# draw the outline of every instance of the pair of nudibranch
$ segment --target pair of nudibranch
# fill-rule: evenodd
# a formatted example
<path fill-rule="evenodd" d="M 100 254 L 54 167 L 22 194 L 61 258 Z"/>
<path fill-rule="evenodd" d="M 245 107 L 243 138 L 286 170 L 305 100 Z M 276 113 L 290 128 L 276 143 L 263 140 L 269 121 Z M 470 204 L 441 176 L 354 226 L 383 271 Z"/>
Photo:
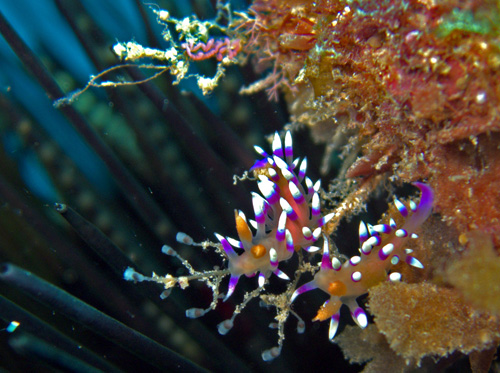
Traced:
<path fill-rule="evenodd" d="M 286 132 L 283 146 L 280 136 L 276 132 L 272 145 L 272 156 L 256 145 L 256 150 L 264 159 L 256 163 L 252 169 L 258 174 L 258 186 L 264 198 L 253 192 L 252 197 L 255 214 L 256 233 L 253 235 L 242 212 L 236 212 L 236 227 L 240 241 L 216 235 L 220 241 L 228 257 L 231 276 L 226 300 L 233 292 L 239 277 L 243 274 L 249 276 L 259 273 L 259 286 L 263 285 L 266 277 L 272 272 L 282 278 L 289 279 L 278 267 L 279 263 L 290 258 L 296 250 L 303 249 L 311 253 L 320 249 L 311 245 L 321 236 L 321 227 L 332 218 L 332 214 L 321 217 L 319 192 L 320 182 L 314 183 L 305 175 L 307 166 L 307 158 L 303 159 L 299 166 L 299 159 L 293 160 L 292 141 L 290 132 Z M 411 200 L 407 206 L 395 197 L 394 202 L 400 214 L 406 221 L 400 229 L 391 217 L 390 224 L 367 225 L 361 221 L 359 230 L 360 256 L 354 256 L 342 264 L 338 258 L 330 259 L 328 238 L 324 237 L 323 254 L 320 269 L 311 281 L 301 286 L 293 293 L 290 302 L 304 292 L 319 288 L 331 297 L 320 309 L 315 319 L 321 321 L 331 318 L 329 334 L 331 340 L 334 336 L 338 326 L 341 304 L 348 305 L 355 322 L 362 327 L 367 326 L 367 317 L 363 309 L 356 303 L 356 298 L 366 293 L 369 288 L 387 279 L 390 267 L 402 261 L 419 268 L 424 268 L 418 259 L 410 255 L 411 251 L 403 247 L 407 237 L 416 238 L 415 230 L 426 220 L 432 210 L 433 196 L 432 189 L 425 184 L 416 182 L 415 186 L 420 189 L 422 195 L 418 206 Z M 400 273 L 394 272 L 389 275 L 390 281 L 399 281 L 401 277 Z M 246 251 L 240 255 L 236 254 L 230 244 Z M 305 188 L 301 182 L 305 180 Z"/>
<path fill-rule="evenodd" d="M 285 280 L 290 278 L 278 268 L 280 263 L 291 258 L 295 252 L 303 249 L 310 253 L 321 250 L 312 244 L 322 235 L 322 227 L 332 218 L 333 214 L 322 216 L 320 209 L 320 182 L 313 183 L 306 175 L 307 158 L 293 160 L 292 137 L 287 131 L 283 143 L 277 132 L 274 137 L 271 155 L 256 145 L 256 150 L 263 158 L 250 169 L 257 175 L 259 191 L 263 194 L 251 193 L 256 220 L 248 221 L 242 211 L 235 211 L 236 228 L 239 240 L 215 234 L 228 260 L 228 269 L 222 273 L 230 276 L 228 291 L 224 301 L 233 294 L 240 276 L 245 275 L 251 277 L 258 274 L 259 287 L 263 287 L 267 279 L 272 273 Z M 395 198 L 394 203 L 404 221 L 399 228 L 394 219 L 390 219 L 388 224 L 369 225 L 361 222 L 359 230 L 360 255 L 352 257 L 343 263 L 336 257 L 330 258 L 328 237 L 324 234 L 323 254 L 319 270 L 311 281 L 297 288 L 289 299 L 289 305 L 302 293 L 318 288 L 331 297 L 319 310 L 314 320 L 322 321 L 330 318 L 329 338 L 333 339 L 339 323 L 340 309 L 343 303 L 349 308 L 355 322 L 362 328 L 366 327 L 368 322 L 365 312 L 356 302 L 356 298 L 367 293 L 369 288 L 385 280 L 400 281 L 401 275 L 396 272 L 389 273 L 392 266 L 402 261 L 419 268 L 424 266 L 403 246 L 408 238 L 417 238 L 415 232 L 431 213 L 433 201 L 433 190 L 427 185 L 417 181 L 414 185 L 422 191 L 419 205 L 412 201 L 406 204 Z M 168 288 L 177 283 L 183 286 L 182 281 L 167 276 L 153 281 L 162 282 Z M 264 360 L 269 360 L 280 354 L 281 342 L 279 347 L 263 353 Z M 232 326 L 233 318 L 219 325 L 219 332 L 224 335 Z M 125 277 L 130 280 L 141 281 L 145 279 L 129 268 Z M 191 317 L 199 317 L 209 310 L 191 309 L 186 313 Z M 200 278 L 199 273 L 187 266 L 194 278 Z M 215 275 L 221 271 L 206 272 L 207 277 Z M 169 247 L 166 252 L 170 252 L 178 255 Z M 242 249 L 244 253 L 238 254 L 237 249 Z"/>

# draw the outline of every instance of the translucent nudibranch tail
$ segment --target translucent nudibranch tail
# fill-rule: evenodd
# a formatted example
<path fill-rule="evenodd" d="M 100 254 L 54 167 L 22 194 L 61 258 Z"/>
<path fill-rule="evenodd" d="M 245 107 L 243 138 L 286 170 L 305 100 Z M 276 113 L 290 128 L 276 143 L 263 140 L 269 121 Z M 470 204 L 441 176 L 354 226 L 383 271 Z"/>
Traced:
<path fill-rule="evenodd" d="M 421 262 L 416 258 L 410 255 L 411 250 L 403 248 L 408 239 L 417 237 L 415 232 L 431 213 L 433 202 L 433 192 L 429 185 L 417 182 L 413 184 L 421 190 L 421 196 L 418 206 L 412 201 L 406 204 L 395 198 L 394 203 L 400 214 L 404 219 L 404 223 L 398 228 L 393 218 L 390 223 L 372 226 L 361 222 L 359 230 L 360 256 L 354 256 L 342 264 L 339 259 L 334 257 L 330 259 L 328 238 L 324 235 L 323 255 L 320 268 L 313 280 L 299 287 L 292 296 L 291 301 L 302 293 L 319 288 L 331 297 L 320 308 L 314 320 L 322 321 L 330 318 L 329 338 L 333 339 L 336 333 L 339 322 L 341 305 L 346 305 L 349 309 L 354 320 L 361 328 L 366 327 L 368 322 L 367 316 L 362 308 L 356 303 L 356 298 L 368 292 L 369 288 L 387 279 L 391 281 L 400 281 L 401 274 L 394 272 L 388 274 L 391 267 L 401 261 L 418 268 L 423 268 Z"/>
<path fill-rule="evenodd" d="M 307 250 L 321 235 L 321 228 L 333 215 L 321 216 L 319 192 L 320 182 L 313 183 L 306 175 L 307 159 L 293 159 L 292 135 L 287 131 L 283 142 L 277 132 L 272 143 L 272 155 L 256 145 L 255 150 L 264 158 L 255 163 L 251 170 L 258 176 L 258 187 L 262 195 L 252 192 L 252 201 L 256 220 L 248 222 L 244 214 L 239 211 L 235 211 L 236 228 L 239 240 L 215 234 L 229 260 L 230 281 L 226 299 L 233 293 L 241 275 L 252 276 L 259 274 L 259 287 L 263 286 L 267 278 L 273 273 L 282 278 L 289 277 L 278 268 L 280 262 L 287 260 L 293 256 L 294 252 L 303 248 Z M 239 254 L 232 248 L 243 249 L 243 253 Z M 250 227 L 254 228 L 254 233 Z"/>

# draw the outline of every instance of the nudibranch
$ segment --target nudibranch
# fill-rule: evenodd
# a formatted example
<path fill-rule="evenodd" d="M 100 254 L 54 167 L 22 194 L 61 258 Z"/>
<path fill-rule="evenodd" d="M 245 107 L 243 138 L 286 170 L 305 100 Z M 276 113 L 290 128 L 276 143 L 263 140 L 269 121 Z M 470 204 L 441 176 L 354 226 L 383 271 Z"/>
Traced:
<path fill-rule="evenodd" d="M 412 201 L 406 204 L 395 198 L 394 203 L 404 221 L 402 226 L 398 227 L 395 220 L 391 218 L 389 224 L 380 224 L 373 226 L 361 222 L 359 228 L 360 256 L 354 256 L 342 264 L 338 258 L 334 257 L 330 260 L 328 238 L 324 236 L 323 254 L 320 269 L 315 275 L 313 280 L 299 287 L 293 294 L 291 299 L 292 303 L 299 294 L 318 288 L 331 297 L 320 308 L 314 321 L 322 321 L 330 318 L 329 339 L 334 339 L 339 323 L 341 305 L 346 305 L 349 309 L 354 320 L 362 329 L 368 325 L 367 315 L 358 304 L 356 298 L 367 293 L 369 288 L 387 279 L 395 282 L 401 280 L 401 274 L 397 272 L 388 273 L 393 265 L 403 262 L 418 268 L 424 268 L 419 260 L 410 255 L 412 251 L 404 247 L 408 238 L 417 238 L 415 231 L 425 221 L 432 211 L 433 199 L 433 191 L 429 186 L 423 183 L 417 182 L 413 184 L 421 190 L 421 196 L 418 206 Z"/>
<path fill-rule="evenodd" d="M 250 225 L 256 230 L 254 234 L 243 212 L 235 211 L 236 228 L 239 240 L 215 234 L 222 246 L 229 262 L 230 280 L 226 299 L 233 293 L 240 275 L 253 276 L 259 273 L 259 287 L 263 286 L 267 278 L 273 273 L 284 279 L 288 279 L 287 275 L 278 268 L 280 262 L 290 259 L 295 251 L 302 249 L 312 252 L 320 249 L 311 245 L 321 236 L 321 227 L 332 218 L 333 214 L 321 216 L 319 191 L 320 181 L 314 183 L 306 176 L 307 158 L 293 160 L 292 138 L 288 130 L 283 142 L 276 131 L 272 145 L 272 154 L 267 153 L 261 148 L 255 145 L 255 150 L 264 158 L 255 163 L 251 170 L 258 176 L 258 187 L 263 196 L 252 192 L 252 201 L 255 214 L 255 221 L 250 221 Z M 239 256 L 232 247 L 245 250 Z"/>

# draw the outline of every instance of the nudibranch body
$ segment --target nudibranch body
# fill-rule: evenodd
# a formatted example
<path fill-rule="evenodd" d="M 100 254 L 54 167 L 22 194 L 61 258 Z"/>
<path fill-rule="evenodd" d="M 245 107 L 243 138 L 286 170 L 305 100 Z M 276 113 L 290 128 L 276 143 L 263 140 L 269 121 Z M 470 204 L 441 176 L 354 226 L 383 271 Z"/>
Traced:
<path fill-rule="evenodd" d="M 433 201 L 433 191 L 428 185 L 418 182 L 413 184 L 421 190 L 421 197 L 418 206 L 412 201 L 407 205 L 395 198 L 394 203 L 405 222 L 400 229 L 392 217 L 389 224 L 380 224 L 373 226 L 361 222 L 359 230 L 360 248 L 360 256 L 353 256 L 343 264 L 335 257 L 330 260 L 328 239 L 325 237 L 321 266 L 314 279 L 298 288 L 292 296 L 291 302 L 300 294 L 318 288 L 330 295 L 330 299 L 323 304 L 314 320 L 322 321 L 330 318 L 329 338 L 333 339 L 338 327 L 340 315 L 340 309 L 343 304 L 347 305 L 355 322 L 362 328 L 366 327 L 368 322 L 366 314 L 356 301 L 357 297 L 367 293 L 369 288 L 387 279 L 390 268 L 401 261 L 418 268 L 424 267 L 415 257 L 409 255 L 412 250 L 403 248 L 407 238 L 416 238 L 415 230 L 427 219 L 431 212 Z M 389 276 L 390 281 L 400 281 L 401 275 L 396 272 L 392 272 Z"/>
<path fill-rule="evenodd" d="M 292 138 L 290 132 L 287 132 L 283 144 L 278 133 L 275 134 L 272 147 L 272 155 L 267 154 L 264 150 L 256 145 L 255 150 L 265 159 L 256 162 L 252 169 L 259 176 L 258 187 L 262 194 L 252 193 L 252 199 L 255 215 L 255 221 L 250 222 L 256 231 L 253 235 L 245 215 L 240 211 L 235 211 L 236 225 L 239 241 L 216 234 L 229 260 L 230 282 L 226 299 L 232 294 L 241 275 L 252 276 L 259 273 L 259 285 L 263 286 L 267 278 L 273 273 L 282 278 L 288 279 L 287 275 L 278 269 L 278 264 L 292 257 L 293 253 L 302 248 L 310 252 L 320 249 L 311 245 L 321 236 L 321 228 L 334 214 L 329 214 L 321 218 L 319 193 L 320 182 L 314 183 L 305 175 L 307 167 L 307 158 L 293 160 Z M 232 246 L 245 250 L 242 254 L 238 255 Z"/>

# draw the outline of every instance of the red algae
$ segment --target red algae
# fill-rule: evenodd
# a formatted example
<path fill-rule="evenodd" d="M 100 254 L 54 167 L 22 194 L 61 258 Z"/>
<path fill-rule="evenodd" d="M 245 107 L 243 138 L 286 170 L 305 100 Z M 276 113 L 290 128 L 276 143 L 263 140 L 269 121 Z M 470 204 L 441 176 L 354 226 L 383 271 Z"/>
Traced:
<path fill-rule="evenodd" d="M 436 191 L 436 206 L 446 220 L 452 223 L 462 232 L 479 229 L 492 235 L 496 248 L 500 245 L 500 198 L 500 153 L 498 147 L 500 139 L 499 134 L 485 134 L 473 139 L 474 143 L 468 140 L 446 145 L 434 145 L 430 155 L 429 162 L 426 166 L 430 174 L 430 182 Z"/>
<path fill-rule="evenodd" d="M 411 182 L 426 177 L 436 192 L 436 210 L 461 231 L 480 228 L 493 232 L 497 246 L 499 242 L 499 220 L 500 190 L 497 177 L 499 164 L 498 138 L 494 133 L 500 131 L 500 40 L 498 3 L 491 1 L 442 2 L 420 1 L 395 2 L 391 1 L 301 1 L 289 2 L 274 0 L 255 2 L 251 9 L 255 18 L 245 24 L 251 39 L 245 48 L 259 70 L 270 67 L 272 74 L 255 84 L 250 91 L 267 88 L 271 96 L 276 97 L 276 89 L 283 88 L 294 122 L 309 125 L 317 141 L 330 141 L 333 148 L 348 144 L 343 153 L 348 164 L 344 164 L 345 176 L 368 178 L 378 174 L 390 172 L 403 182 Z M 362 156 L 354 161 L 360 150 Z"/>

